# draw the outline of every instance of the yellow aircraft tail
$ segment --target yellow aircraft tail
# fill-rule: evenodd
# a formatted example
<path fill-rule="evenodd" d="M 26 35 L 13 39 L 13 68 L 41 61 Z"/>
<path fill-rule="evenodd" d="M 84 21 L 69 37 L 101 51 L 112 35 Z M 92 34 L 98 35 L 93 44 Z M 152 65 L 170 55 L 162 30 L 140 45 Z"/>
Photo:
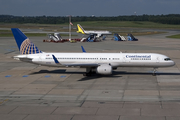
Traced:
<path fill-rule="evenodd" d="M 77 24 L 78 31 L 76 32 L 79 33 L 85 34 L 85 31 L 80 24 Z"/>

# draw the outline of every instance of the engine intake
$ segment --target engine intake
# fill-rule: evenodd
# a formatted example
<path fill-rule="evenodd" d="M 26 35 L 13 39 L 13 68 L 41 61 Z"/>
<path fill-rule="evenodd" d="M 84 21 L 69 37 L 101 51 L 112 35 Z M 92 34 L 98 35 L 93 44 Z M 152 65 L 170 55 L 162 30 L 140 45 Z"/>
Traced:
<path fill-rule="evenodd" d="M 112 66 L 111 66 L 108 64 L 103 64 L 99 66 L 98 65 L 96 72 L 98 74 L 108 75 L 112 74 Z"/>

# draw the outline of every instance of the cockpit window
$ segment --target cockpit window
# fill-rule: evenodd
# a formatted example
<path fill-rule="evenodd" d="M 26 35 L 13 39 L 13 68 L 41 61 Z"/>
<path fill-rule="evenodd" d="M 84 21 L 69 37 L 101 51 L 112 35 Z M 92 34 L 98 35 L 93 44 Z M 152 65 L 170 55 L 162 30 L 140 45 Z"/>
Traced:
<path fill-rule="evenodd" d="M 172 60 L 170 58 L 166 58 L 163 60 L 167 61 Z"/>

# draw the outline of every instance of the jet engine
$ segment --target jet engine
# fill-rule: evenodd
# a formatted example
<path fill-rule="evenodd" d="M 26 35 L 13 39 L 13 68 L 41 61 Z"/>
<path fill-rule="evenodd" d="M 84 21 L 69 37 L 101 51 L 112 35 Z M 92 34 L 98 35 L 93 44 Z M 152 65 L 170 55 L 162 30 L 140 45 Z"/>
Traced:
<path fill-rule="evenodd" d="M 96 73 L 99 74 L 109 75 L 112 74 L 112 66 L 111 66 L 108 64 L 103 64 L 99 66 L 98 66 L 96 70 Z"/>

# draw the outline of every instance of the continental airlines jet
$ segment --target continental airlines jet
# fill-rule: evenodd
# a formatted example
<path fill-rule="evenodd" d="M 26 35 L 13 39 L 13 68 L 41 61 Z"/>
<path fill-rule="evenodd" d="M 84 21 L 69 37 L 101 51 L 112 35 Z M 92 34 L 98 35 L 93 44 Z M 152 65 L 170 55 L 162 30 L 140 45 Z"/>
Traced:
<path fill-rule="evenodd" d="M 92 34 L 96 35 L 98 37 L 102 37 L 104 35 L 111 35 L 112 33 L 108 31 L 85 31 L 80 24 L 77 24 L 78 31 L 76 32 L 89 35 Z"/>
<path fill-rule="evenodd" d="M 170 58 L 166 56 L 161 54 L 151 53 L 86 53 L 84 49 L 82 53 L 48 53 L 40 51 L 21 31 L 17 28 L 13 28 L 11 29 L 19 49 L 20 53 L 20 55 L 14 56 L 15 59 L 20 60 L 24 62 L 34 63 L 35 64 L 47 66 L 55 66 L 59 67 L 64 66 L 70 67 L 71 66 L 78 66 L 84 68 L 86 68 L 86 73 L 83 74 L 86 76 L 90 75 L 94 72 L 98 73 L 96 74 L 101 74 L 108 75 L 112 74 L 112 71 L 118 67 L 151 67 L 155 69 L 155 68 L 162 67 L 169 67 L 174 65 L 175 64 Z"/>

